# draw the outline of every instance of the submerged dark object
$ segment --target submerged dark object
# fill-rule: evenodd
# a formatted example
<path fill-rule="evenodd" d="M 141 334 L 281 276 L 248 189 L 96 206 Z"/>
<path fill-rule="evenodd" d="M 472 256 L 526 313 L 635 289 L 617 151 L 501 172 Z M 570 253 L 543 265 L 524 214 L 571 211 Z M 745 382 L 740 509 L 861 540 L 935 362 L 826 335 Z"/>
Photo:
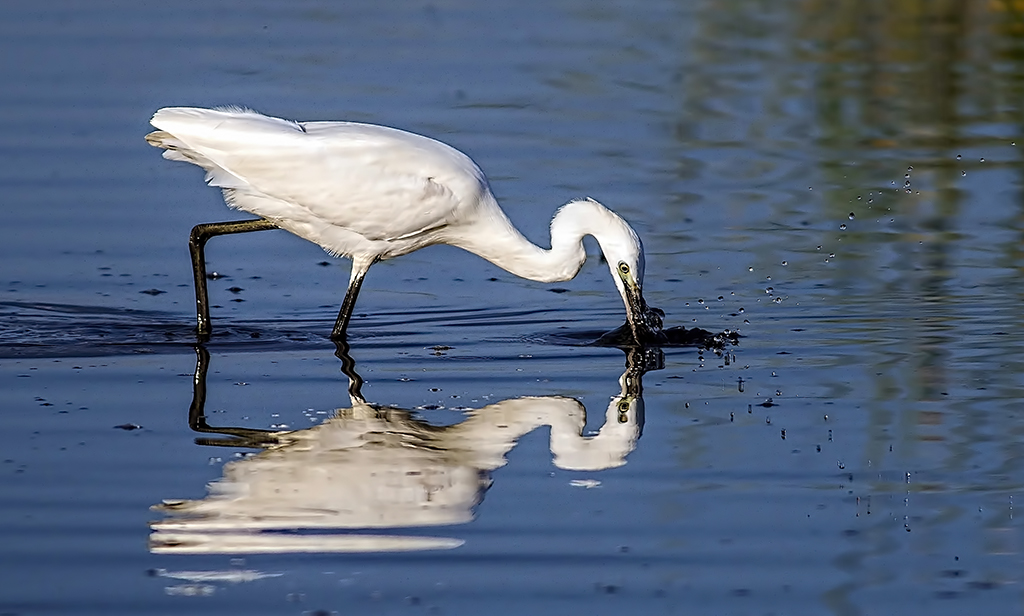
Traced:
<path fill-rule="evenodd" d="M 722 352 L 726 346 L 739 344 L 739 333 L 729 330 L 717 333 L 696 327 L 688 329 L 682 326 L 677 326 L 652 332 L 642 341 L 644 346 L 661 347 L 695 347 Z M 591 344 L 595 346 L 605 346 L 628 347 L 634 345 L 632 331 L 627 323 L 602 335 Z"/>
<path fill-rule="evenodd" d="M 735 345 L 739 343 L 739 333 L 729 330 L 718 333 L 714 333 L 704 329 L 695 327 L 688 329 L 682 326 L 678 326 L 663 330 L 668 346 L 696 346 L 712 350 L 721 350 L 728 345 Z"/>

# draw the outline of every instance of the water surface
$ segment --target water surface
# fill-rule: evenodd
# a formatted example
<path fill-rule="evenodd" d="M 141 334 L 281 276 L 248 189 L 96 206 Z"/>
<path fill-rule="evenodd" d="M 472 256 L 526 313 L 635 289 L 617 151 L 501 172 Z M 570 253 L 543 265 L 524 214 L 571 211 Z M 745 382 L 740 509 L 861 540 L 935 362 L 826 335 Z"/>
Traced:
<path fill-rule="evenodd" d="M 1021 209 L 1021 8 L 1012 2 L 623 2 L 344 4 L 214 1 L 189 10 L 152 2 L 53 2 L 0 7 L 0 181 L 7 213 L 0 234 L 0 424 L 6 437 L 0 456 L 0 612 L 13 614 L 314 613 L 1007 613 L 1021 610 L 1020 531 L 1013 500 L 1021 500 Z M 362 289 L 347 356 L 326 339 L 348 280 L 347 264 L 282 231 L 216 238 L 208 246 L 215 335 L 197 354 L 187 236 L 193 224 L 233 218 L 194 168 L 169 163 L 143 141 L 149 116 L 161 106 L 239 104 L 298 120 L 352 119 L 396 126 L 444 139 L 478 160 L 513 222 L 540 244 L 556 206 L 589 195 L 620 212 L 645 239 L 648 302 L 667 311 L 666 324 L 742 334 L 724 353 L 673 346 L 644 372 L 619 349 L 582 344 L 622 323 L 622 308 L 593 242 L 581 276 L 557 287 L 520 280 L 465 252 L 437 246 L 374 267 Z"/>

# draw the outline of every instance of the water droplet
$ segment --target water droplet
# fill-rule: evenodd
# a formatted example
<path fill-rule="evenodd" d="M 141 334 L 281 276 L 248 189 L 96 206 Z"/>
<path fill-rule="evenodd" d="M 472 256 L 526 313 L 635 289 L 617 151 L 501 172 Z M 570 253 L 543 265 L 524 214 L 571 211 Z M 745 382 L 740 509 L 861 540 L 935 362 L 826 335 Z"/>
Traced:
<path fill-rule="evenodd" d="M 753 272 L 754 270 L 754 268 L 753 267 L 749 267 L 748 270 L 749 272 Z"/>
<path fill-rule="evenodd" d="M 956 160 L 961 160 L 962 156 L 958 154 L 956 157 Z"/>
<path fill-rule="evenodd" d="M 869 199 L 868 202 L 869 204 L 873 203 L 873 199 Z"/>
<path fill-rule="evenodd" d="M 841 224 L 839 228 L 841 229 L 839 230 L 846 230 L 847 227 L 846 224 Z"/>
<path fill-rule="evenodd" d="M 966 176 L 966 171 L 962 171 L 962 177 L 965 176 Z"/>
<path fill-rule="evenodd" d="M 905 190 L 906 194 L 912 194 L 913 191 L 909 188 L 908 188 Z"/>
<path fill-rule="evenodd" d="M 702 299 L 698 299 L 698 304 L 704 304 L 704 300 Z"/>
<path fill-rule="evenodd" d="M 785 260 L 781 262 L 782 266 L 786 266 L 788 265 L 788 261 L 785 261 Z"/>
<path fill-rule="evenodd" d="M 835 258 L 835 253 L 830 253 L 829 256 L 829 258 Z"/>
<path fill-rule="evenodd" d="M 808 187 L 808 190 L 813 190 L 813 187 Z"/>
<path fill-rule="evenodd" d="M 857 197 L 857 200 L 861 200 L 862 198 L 861 194 L 860 196 L 859 194 Z"/>
<path fill-rule="evenodd" d="M 817 248 L 817 250 L 821 250 L 822 246 L 820 245 L 818 245 Z"/>
<path fill-rule="evenodd" d="M 772 279 L 771 276 L 766 276 L 766 280 L 770 280 L 769 281 Z"/>
<path fill-rule="evenodd" d="M 981 163 L 984 163 L 985 162 L 985 158 L 983 157 L 981 157 L 980 160 Z"/>
<path fill-rule="evenodd" d="M 774 290 L 773 287 L 768 287 L 766 288 L 765 289 L 765 293 L 770 295 L 772 294 Z"/>
<path fill-rule="evenodd" d="M 849 215 L 849 219 L 851 220 L 855 219 L 855 214 L 854 212 L 850 212 Z"/>
<path fill-rule="evenodd" d="M 913 170 L 914 169 L 913 166 L 908 166 L 908 172 Z"/>
<path fill-rule="evenodd" d="M 910 176 L 911 177 L 909 173 L 905 174 L 905 179 L 909 180 Z"/>
<path fill-rule="evenodd" d="M 743 313 L 745 312 L 745 308 L 741 307 L 738 309 L 738 313 Z"/>
<path fill-rule="evenodd" d="M 780 297 L 775 297 L 773 300 L 774 303 L 780 303 L 782 302 L 782 298 Z"/>

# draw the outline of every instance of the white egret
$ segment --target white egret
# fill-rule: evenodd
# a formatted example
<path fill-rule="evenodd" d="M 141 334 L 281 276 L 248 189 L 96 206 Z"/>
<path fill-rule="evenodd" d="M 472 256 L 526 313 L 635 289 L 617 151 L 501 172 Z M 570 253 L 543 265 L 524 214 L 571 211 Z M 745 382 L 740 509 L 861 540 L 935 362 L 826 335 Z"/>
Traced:
<path fill-rule="evenodd" d="M 190 243 L 196 287 L 198 334 L 209 335 L 210 327 L 204 256 L 205 242 L 216 235 L 282 228 L 321 246 L 330 254 L 353 260 L 348 288 L 331 337 L 343 339 L 363 279 L 372 264 L 436 244 L 449 244 L 472 252 L 515 275 L 535 281 L 554 282 L 573 279 L 586 259 L 582 238 L 592 234 L 601 247 L 624 305 L 631 336 L 638 345 L 659 337 L 663 312 L 647 308 L 642 293 L 645 262 L 642 244 L 636 233 L 622 218 L 592 199 L 575 200 L 560 208 L 551 223 L 551 249 L 543 249 L 528 241 L 509 221 L 492 194 L 484 174 L 467 155 L 439 141 L 393 128 L 349 122 L 293 122 L 234 107 L 213 109 L 165 108 L 157 111 L 150 122 L 158 129 L 145 137 L 150 144 L 165 149 L 164 158 L 192 163 L 205 169 L 207 184 L 222 188 L 227 205 L 260 216 L 252 220 L 196 225 L 191 234 Z"/>

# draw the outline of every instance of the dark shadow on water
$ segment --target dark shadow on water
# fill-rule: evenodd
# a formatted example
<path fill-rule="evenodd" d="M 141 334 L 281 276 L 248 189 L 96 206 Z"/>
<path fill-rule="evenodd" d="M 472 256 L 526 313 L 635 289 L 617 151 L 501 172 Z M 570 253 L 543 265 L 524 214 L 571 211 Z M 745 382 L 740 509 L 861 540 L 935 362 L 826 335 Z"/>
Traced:
<path fill-rule="evenodd" d="M 181 316 L 164 312 L 102 307 L 32 302 L 0 302 L 0 358 L 42 358 L 120 356 L 143 354 L 176 354 L 190 352 L 196 342 L 194 327 L 181 322 Z M 223 325 L 210 339 L 226 350 L 276 350 L 307 347 L 313 344 L 321 346 L 326 336 L 314 333 L 320 322 L 296 322 L 276 323 L 273 330 L 242 324 Z"/>
<path fill-rule="evenodd" d="M 193 324 L 177 314 L 167 312 L 38 302 L 0 302 L 0 359 L 125 356 L 143 354 L 189 354 L 197 341 Z M 420 346 L 422 341 L 410 342 L 433 330 L 438 332 L 473 327 L 522 329 L 525 325 L 540 332 L 511 338 L 520 342 L 561 346 L 630 347 L 632 342 L 624 325 L 610 332 L 572 329 L 574 311 L 544 310 L 478 309 L 418 311 L 414 314 L 389 312 L 358 316 L 350 331 L 350 341 L 366 347 L 385 346 Z M 288 351 L 321 348 L 329 342 L 330 320 L 318 318 L 248 322 L 220 318 L 207 342 L 222 352 Z M 665 338 L 650 346 L 665 347 L 694 347 L 722 351 L 725 346 L 739 343 L 736 332 L 713 333 L 699 328 L 674 327 L 664 330 Z"/>
<path fill-rule="evenodd" d="M 728 346 L 739 345 L 739 333 L 728 330 L 716 333 L 697 327 L 688 329 L 681 326 L 663 329 L 658 339 L 651 341 L 647 346 L 664 348 L 681 347 L 696 347 L 721 352 Z M 539 341 L 553 344 L 561 344 L 573 346 L 591 346 L 624 348 L 632 346 L 632 335 L 627 323 L 609 332 L 591 331 L 568 332 L 549 335 Z"/>

